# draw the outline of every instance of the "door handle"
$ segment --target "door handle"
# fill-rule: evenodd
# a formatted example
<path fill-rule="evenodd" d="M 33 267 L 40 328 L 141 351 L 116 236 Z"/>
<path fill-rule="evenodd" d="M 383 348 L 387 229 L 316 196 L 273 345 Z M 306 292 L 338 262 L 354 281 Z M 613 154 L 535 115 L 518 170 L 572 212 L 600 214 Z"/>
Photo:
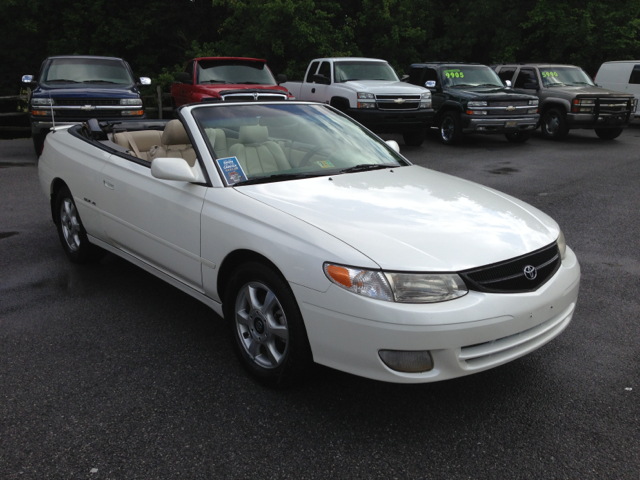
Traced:
<path fill-rule="evenodd" d="M 312 88 L 311 93 L 315 93 L 316 89 L 314 88 Z"/>
<path fill-rule="evenodd" d="M 114 190 L 114 184 L 106 180 L 104 180 L 104 186 L 110 189 Z"/>

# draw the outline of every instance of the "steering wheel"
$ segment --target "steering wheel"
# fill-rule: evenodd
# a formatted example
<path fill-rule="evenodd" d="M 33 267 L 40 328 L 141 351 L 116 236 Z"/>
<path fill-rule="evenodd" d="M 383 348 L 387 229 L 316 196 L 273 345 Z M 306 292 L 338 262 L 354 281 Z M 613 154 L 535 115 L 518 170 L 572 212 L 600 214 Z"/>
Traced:
<path fill-rule="evenodd" d="M 316 154 L 323 152 L 331 153 L 332 151 L 331 149 L 322 145 L 318 145 L 313 148 L 308 152 L 307 152 L 298 165 L 298 168 L 305 167 L 310 163 L 310 159 Z"/>

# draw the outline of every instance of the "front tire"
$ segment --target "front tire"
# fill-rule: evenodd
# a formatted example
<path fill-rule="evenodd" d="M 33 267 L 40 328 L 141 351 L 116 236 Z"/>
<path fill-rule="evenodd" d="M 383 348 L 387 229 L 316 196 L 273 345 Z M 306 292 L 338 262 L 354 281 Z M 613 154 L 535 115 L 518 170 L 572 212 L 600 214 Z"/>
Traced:
<path fill-rule="evenodd" d="M 72 196 L 68 188 L 64 186 L 58 192 L 56 196 L 55 207 L 55 222 L 61 243 L 64 251 L 67 256 L 72 262 L 81 264 L 89 262 L 98 258 L 103 251 L 98 247 L 88 242 L 88 238 Z"/>
<path fill-rule="evenodd" d="M 225 319 L 229 322 L 230 332 L 234 349 L 241 362 L 250 374 L 262 383 L 273 386 L 285 386 L 298 380 L 312 364 L 312 356 L 302 316 L 293 293 L 285 280 L 271 268 L 261 263 L 252 262 L 241 265 L 231 276 L 226 293 L 223 306 Z"/>
<path fill-rule="evenodd" d="M 563 139 L 568 135 L 569 129 L 567 122 L 565 113 L 557 108 L 551 108 L 544 113 L 541 119 L 541 130 L 544 137 L 553 140 L 559 140 Z"/>
<path fill-rule="evenodd" d="M 598 137 L 604 140 L 612 140 L 620 136 L 623 132 L 623 128 L 595 128 L 595 132 Z"/>
<path fill-rule="evenodd" d="M 403 134 L 403 138 L 404 142 L 407 146 L 413 146 L 418 147 L 422 145 L 424 141 L 425 135 L 425 130 L 418 130 L 420 131 L 408 132 Z"/>
<path fill-rule="evenodd" d="M 460 116 L 457 112 L 450 111 L 445 113 L 442 117 L 439 124 L 439 134 L 441 142 L 446 145 L 453 145 L 459 143 L 462 137 L 462 128 Z"/>
<path fill-rule="evenodd" d="M 530 139 L 532 135 L 532 131 L 525 131 L 521 132 L 514 132 L 506 133 L 505 136 L 508 141 L 512 143 L 523 143 Z"/>

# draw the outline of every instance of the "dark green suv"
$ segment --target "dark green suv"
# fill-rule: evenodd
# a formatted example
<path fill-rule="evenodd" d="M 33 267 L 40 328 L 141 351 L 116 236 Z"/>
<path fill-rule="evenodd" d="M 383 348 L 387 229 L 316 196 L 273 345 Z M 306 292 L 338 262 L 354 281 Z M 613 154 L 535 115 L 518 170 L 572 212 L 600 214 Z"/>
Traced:
<path fill-rule="evenodd" d="M 441 141 L 446 144 L 454 144 L 461 140 L 463 134 L 471 133 L 486 134 L 504 134 L 510 142 L 523 142 L 529 139 L 539 120 L 537 97 L 511 89 L 502 82 L 494 70 L 487 66 L 473 63 L 425 62 L 411 65 L 408 77 L 404 80 L 412 84 L 427 87 L 432 93 L 432 104 L 435 111 L 434 126 L 438 127 Z"/>

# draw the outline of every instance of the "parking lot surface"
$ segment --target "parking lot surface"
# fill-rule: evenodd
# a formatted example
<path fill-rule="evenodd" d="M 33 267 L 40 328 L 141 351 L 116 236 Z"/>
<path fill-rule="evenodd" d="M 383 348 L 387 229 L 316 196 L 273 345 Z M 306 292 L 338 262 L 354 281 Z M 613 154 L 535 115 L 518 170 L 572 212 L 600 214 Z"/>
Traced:
<path fill-rule="evenodd" d="M 64 257 L 51 217 L 49 205 L 39 186 L 31 140 L 0 141 L 0 479 L 141 479 L 514 478 L 640 478 L 640 125 L 634 124 L 615 141 L 601 141 L 592 131 L 573 131 L 564 142 L 548 142 L 537 134 L 525 144 L 511 144 L 502 136 L 469 136 L 461 146 L 445 147 L 431 137 L 420 147 L 405 147 L 398 136 L 402 153 L 414 163 L 489 186 L 519 198 L 550 214 L 560 225 L 582 265 L 581 292 L 573 322 L 558 338 L 530 355 L 490 371 L 450 381 L 420 385 L 383 384 L 318 366 L 302 385 L 282 391 L 266 389 L 247 376 L 233 354 L 223 321 L 204 305 L 118 257 L 107 255 L 98 264 L 74 266 Z"/>

